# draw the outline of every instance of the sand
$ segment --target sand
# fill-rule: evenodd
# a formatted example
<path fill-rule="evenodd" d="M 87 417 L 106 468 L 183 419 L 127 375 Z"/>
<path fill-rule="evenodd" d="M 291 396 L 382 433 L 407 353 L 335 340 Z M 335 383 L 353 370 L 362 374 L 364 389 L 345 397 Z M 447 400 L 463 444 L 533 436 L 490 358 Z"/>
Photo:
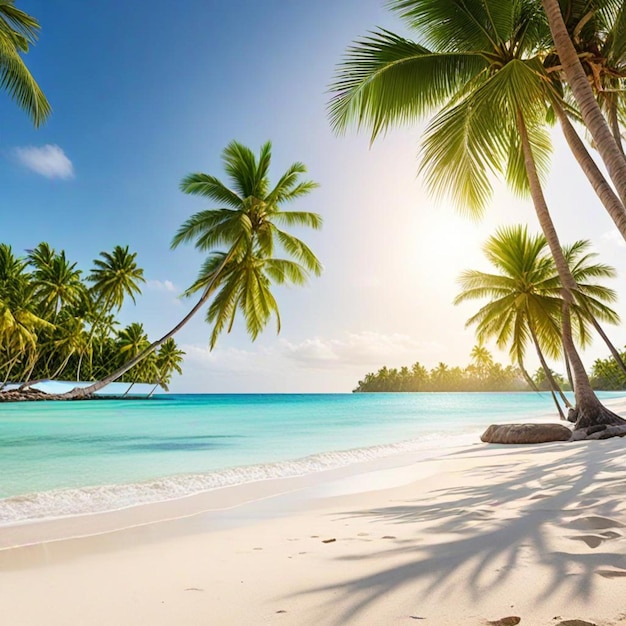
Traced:
<path fill-rule="evenodd" d="M 626 624 L 626 439 L 516 446 L 476 444 L 441 451 L 435 458 L 414 462 L 409 455 L 297 479 L 270 481 L 221 490 L 158 508 L 140 507 L 110 517 L 96 516 L 0 530 L 6 544 L 35 543 L 0 550 L 0 623 L 8 625 L 235 625 L 280 624 L 301 626 L 422 624 L 431 626 L 499 624 L 552 625 L 576 619 L 599 625 Z M 66 534 L 90 534 L 84 538 L 59 539 L 65 527 Z M 146 523 L 151 516 L 180 519 Z M 104 532 L 108 528 L 132 525 L 136 527 Z"/>

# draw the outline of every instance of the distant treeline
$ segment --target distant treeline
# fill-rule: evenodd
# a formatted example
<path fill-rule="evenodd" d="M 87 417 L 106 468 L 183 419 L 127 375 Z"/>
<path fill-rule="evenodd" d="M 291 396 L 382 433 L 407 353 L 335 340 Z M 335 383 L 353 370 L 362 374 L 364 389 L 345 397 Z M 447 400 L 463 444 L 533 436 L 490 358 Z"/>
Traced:
<path fill-rule="evenodd" d="M 141 292 L 140 285 L 145 282 L 143 271 L 135 261 L 136 253 L 129 252 L 128 247 L 116 246 L 111 253 L 102 251 L 89 272 L 85 272 L 67 257 L 64 250 L 56 251 L 46 242 L 42 242 L 24 256 L 16 256 L 9 245 L 0 243 L 0 394 L 10 381 L 21 382 L 24 388 L 40 380 L 94 381 L 104 377 L 151 344 L 141 322 L 134 322 L 120 329 L 117 316 L 125 301 L 134 300 Z M 180 373 L 184 352 L 170 339 L 125 374 L 120 380 L 129 383 L 149 383 L 166 389 L 174 373 Z"/>
<path fill-rule="evenodd" d="M 622 390 L 626 389 L 626 376 L 614 358 L 609 357 L 606 359 L 598 359 L 594 362 L 591 375 L 591 382 L 594 389 L 601 390 Z M 626 350 L 619 353 L 622 359 L 626 363 Z"/>
<path fill-rule="evenodd" d="M 533 388 L 525 379 L 520 369 L 513 366 L 506 366 L 493 362 L 489 353 L 483 348 L 474 348 L 472 354 L 475 360 L 465 368 L 456 366 L 451 367 L 441 362 L 434 368 L 429 370 L 416 361 L 411 367 L 391 368 L 384 366 L 375 373 L 368 373 L 352 392 L 431 392 L 512 391 L 528 391 Z M 613 358 L 597 359 L 592 368 L 590 379 L 594 390 L 626 390 L 626 376 Z M 540 367 L 532 377 L 532 382 L 537 389 L 545 391 L 550 389 L 544 372 Z M 565 377 L 557 373 L 551 372 L 559 385 L 564 391 L 572 388 Z M 626 362 L 626 350 L 620 354 Z"/>
<path fill-rule="evenodd" d="M 383 367 L 375 373 L 368 373 L 358 384 L 354 392 L 430 392 L 453 391 L 522 391 L 529 390 L 530 386 L 524 379 L 520 370 L 512 366 L 505 367 L 498 363 L 492 363 L 480 366 L 471 364 L 464 368 L 456 366 L 451 367 L 444 363 L 440 363 L 434 368 L 429 371 L 417 361 L 412 367 L 393 368 Z"/>

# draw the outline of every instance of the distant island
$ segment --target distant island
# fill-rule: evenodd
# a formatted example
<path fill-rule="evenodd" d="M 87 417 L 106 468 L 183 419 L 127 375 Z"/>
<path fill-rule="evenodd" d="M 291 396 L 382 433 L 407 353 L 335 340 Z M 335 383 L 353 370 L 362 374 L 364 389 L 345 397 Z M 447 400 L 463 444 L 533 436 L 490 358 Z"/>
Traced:
<path fill-rule="evenodd" d="M 479 351 L 476 346 L 472 352 L 473 356 L 472 362 L 465 367 L 451 366 L 441 362 L 435 367 L 429 370 L 417 361 L 413 365 L 397 368 L 384 366 L 375 373 L 368 373 L 357 385 L 352 393 L 371 392 L 471 392 L 526 391 L 534 390 L 550 391 L 549 381 L 543 369 L 538 369 L 534 375 L 526 377 L 521 369 L 512 365 L 504 366 L 500 363 L 494 362 L 489 352 L 482 347 Z M 626 390 L 626 377 L 613 358 L 595 360 L 590 377 L 593 388 L 597 390 Z M 550 371 L 554 379 L 562 390 L 570 390 L 571 386 L 566 377 L 558 373 Z M 626 350 L 622 355 L 626 360 Z"/>

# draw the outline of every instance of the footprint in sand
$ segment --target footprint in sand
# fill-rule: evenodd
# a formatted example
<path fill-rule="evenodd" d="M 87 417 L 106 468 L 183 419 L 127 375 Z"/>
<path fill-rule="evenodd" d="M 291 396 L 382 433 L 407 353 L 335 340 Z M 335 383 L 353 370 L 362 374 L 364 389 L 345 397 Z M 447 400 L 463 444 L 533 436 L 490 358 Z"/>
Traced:
<path fill-rule="evenodd" d="M 615 520 L 609 518 L 597 516 L 586 516 L 574 519 L 564 525 L 565 527 L 577 530 L 600 530 L 619 527 L 623 527 L 623 524 Z"/>

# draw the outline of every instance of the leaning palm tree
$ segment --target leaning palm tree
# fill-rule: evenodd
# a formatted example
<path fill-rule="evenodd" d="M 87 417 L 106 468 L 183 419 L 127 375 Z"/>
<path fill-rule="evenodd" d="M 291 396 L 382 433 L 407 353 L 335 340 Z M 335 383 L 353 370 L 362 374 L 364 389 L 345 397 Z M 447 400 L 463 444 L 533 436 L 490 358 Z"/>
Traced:
<path fill-rule="evenodd" d="M 195 306 L 174 328 L 104 379 L 83 389 L 69 391 L 67 397 L 79 397 L 93 393 L 114 381 L 158 348 L 183 327 L 212 298 L 205 317 L 212 326 L 210 348 L 214 347 L 221 332 L 231 330 L 238 312 L 242 313 L 249 336 L 254 340 L 272 317 L 276 318 L 278 332 L 281 326 L 278 305 L 271 291 L 272 283 L 301 285 L 306 283 L 309 273 L 320 275 L 322 267 L 318 259 L 304 242 L 284 230 L 281 226 L 306 226 L 317 229 L 321 227 L 322 219 L 317 213 L 283 210 L 281 206 L 306 195 L 318 186 L 313 181 L 300 181 L 300 175 L 307 171 L 301 162 L 292 163 L 273 188 L 270 184 L 271 143 L 262 146 L 258 157 L 248 148 L 237 142 L 232 142 L 223 151 L 222 158 L 230 185 L 225 184 L 215 177 L 204 173 L 191 174 L 181 182 L 181 191 L 218 202 L 221 206 L 196 213 L 183 224 L 173 239 L 172 247 L 191 242 L 207 257 L 202 265 L 197 280 L 186 290 L 185 295 L 201 294 Z M 287 258 L 273 256 L 280 250 Z"/>
<path fill-rule="evenodd" d="M 487 0 L 469 3 L 458 0 L 392 0 L 391 5 L 418 36 L 417 43 L 381 29 L 350 48 L 331 89 L 334 93 L 329 107 L 334 130 L 343 131 L 350 122 L 371 129 L 372 139 L 392 126 L 417 120 L 431 112 L 437 111 L 427 128 L 423 142 L 421 169 L 428 187 L 437 194 L 448 194 L 460 205 L 480 214 L 492 193 L 491 174 L 502 174 L 514 190 L 531 196 L 538 220 L 545 235 L 563 287 L 563 340 L 576 382 L 575 391 L 580 424 L 624 422 L 601 405 L 593 391 L 581 359 L 577 352 L 568 322 L 577 286 L 566 261 L 546 203 L 541 184 L 541 173 L 546 171 L 550 145 L 545 123 L 554 94 L 552 83 L 542 62 L 544 17 L 535 2 Z"/>
<path fill-rule="evenodd" d="M 7 91 L 9 95 L 31 118 L 36 127 L 45 121 L 51 110 L 48 101 L 25 65 L 21 55 L 28 52 L 30 47 L 36 42 L 40 26 L 35 18 L 16 8 L 14 0 L 0 0 L 0 87 Z"/>
<path fill-rule="evenodd" d="M 624 107 L 624 85 L 626 77 L 626 9 L 623 4 L 609 0 L 594 1 L 562 0 L 561 4 L 566 28 L 599 105 L 606 117 L 619 151 L 623 153 L 620 124 L 623 119 Z M 579 121 L 581 116 L 577 109 L 569 104 L 572 98 L 559 56 L 550 49 L 544 59 L 544 65 L 552 80 L 556 96 L 552 103 L 570 149 L 593 187 L 597 195 L 621 234 L 626 240 L 626 209 L 623 202 L 608 182 L 575 129 L 572 120 Z M 551 40 L 548 46 L 554 46 Z"/>
<path fill-rule="evenodd" d="M 583 120 L 591 135 L 623 204 L 626 205 L 626 158 L 615 140 L 609 124 L 603 114 L 570 36 L 559 5 L 559 0 L 541 0 L 548 21 L 562 70 L 578 106 Z M 607 9 L 609 1 L 588 3 L 587 11 Z M 620 5 L 618 15 L 623 20 L 624 16 L 623 9 Z M 623 44 L 624 31 L 623 26 L 619 34 Z"/>

